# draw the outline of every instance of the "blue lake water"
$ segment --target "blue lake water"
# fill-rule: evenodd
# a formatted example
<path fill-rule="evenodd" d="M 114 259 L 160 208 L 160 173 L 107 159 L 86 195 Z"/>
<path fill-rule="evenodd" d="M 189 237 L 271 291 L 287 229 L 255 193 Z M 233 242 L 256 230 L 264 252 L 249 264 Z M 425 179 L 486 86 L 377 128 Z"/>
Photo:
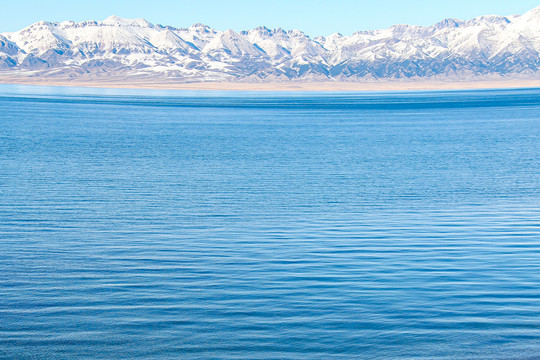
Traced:
<path fill-rule="evenodd" d="M 540 89 L 431 92 L 327 94 L 319 93 L 224 93 L 65 89 L 0 86 L 0 359 L 307 359 L 540 359 Z"/>

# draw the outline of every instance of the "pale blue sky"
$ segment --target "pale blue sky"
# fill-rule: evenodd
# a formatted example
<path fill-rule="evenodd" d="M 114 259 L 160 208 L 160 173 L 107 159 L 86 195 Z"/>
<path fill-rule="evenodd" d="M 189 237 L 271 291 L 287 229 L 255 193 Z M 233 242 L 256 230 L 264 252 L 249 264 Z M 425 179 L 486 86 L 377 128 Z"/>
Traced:
<path fill-rule="evenodd" d="M 39 20 L 57 21 L 70 20 L 101 20 L 112 14 L 128 18 L 144 18 L 151 22 L 178 27 L 186 27 L 197 22 L 205 23 L 219 30 L 233 29 L 237 31 L 250 29 L 262 25 L 272 28 L 299 29 L 312 36 L 325 35 L 337 32 L 347 35 L 359 30 L 368 30 L 385 28 L 394 24 L 403 23 L 423 25 L 431 25 L 447 17 L 466 19 L 481 15 L 495 14 L 500 15 L 520 14 L 540 5 L 540 0 L 449 0 L 445 1 L 407 0 L 273 0 L 269 1 L 257 0 L 95 0 L 16 0 L 8 1 L 0 0 L 2 10 L 0 14 L 0 32 L 18 30 Z"/>

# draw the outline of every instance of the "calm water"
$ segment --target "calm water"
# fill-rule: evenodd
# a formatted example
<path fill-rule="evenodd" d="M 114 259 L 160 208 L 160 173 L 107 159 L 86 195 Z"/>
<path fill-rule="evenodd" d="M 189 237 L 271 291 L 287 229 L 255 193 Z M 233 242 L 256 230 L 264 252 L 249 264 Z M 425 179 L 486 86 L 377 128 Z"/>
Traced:
<path fill-rule="evenodd" d="M 357 94 L 269 94 L 109 91 L 69 90 L 2 86 L 0 90 L 0 359 L 439 359 L 540 359 L 540 90 Z"/>

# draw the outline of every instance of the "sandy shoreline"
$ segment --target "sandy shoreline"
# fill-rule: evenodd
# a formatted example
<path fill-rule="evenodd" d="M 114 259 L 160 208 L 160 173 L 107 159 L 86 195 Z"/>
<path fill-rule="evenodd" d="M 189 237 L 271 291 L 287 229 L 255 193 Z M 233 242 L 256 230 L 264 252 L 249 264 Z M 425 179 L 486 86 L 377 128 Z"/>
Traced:
<path fill-rule="evenodd" d="M 416 80 L 401 81 L 395 80 L 352 82 L 337 81 L 319 82 L 299 82 L 295 81 L 285 82 L 256 83 L 238 82 L 211 82 L 183 83 L 170 80 L 158 81 L 154 79 L 149 80 L 129 79 L 59 79 L 6 76 L 0 76 L 0 84 L 54 86 L 77 87 L 106 88 L 151 89 L 176 90 L 260 91 L 379 91 L 434 90 L 480 89 L 501 88 L 529 88 L 540 87 L 540 79 L 522 79 L 462 81 Z"/>

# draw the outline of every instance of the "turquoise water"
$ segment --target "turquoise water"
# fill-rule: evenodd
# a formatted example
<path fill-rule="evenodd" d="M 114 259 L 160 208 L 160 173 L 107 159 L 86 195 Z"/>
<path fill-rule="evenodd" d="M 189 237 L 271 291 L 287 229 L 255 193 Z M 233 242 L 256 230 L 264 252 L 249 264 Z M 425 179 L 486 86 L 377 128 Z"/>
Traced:
<path fill-rule="evenodd" d="M 65 89 L 1 86 L 0 97 L 0 359 L 499 359 L 540 359 L 540 89 L 346 94 L 302 93 L 216 93 Z"/>

